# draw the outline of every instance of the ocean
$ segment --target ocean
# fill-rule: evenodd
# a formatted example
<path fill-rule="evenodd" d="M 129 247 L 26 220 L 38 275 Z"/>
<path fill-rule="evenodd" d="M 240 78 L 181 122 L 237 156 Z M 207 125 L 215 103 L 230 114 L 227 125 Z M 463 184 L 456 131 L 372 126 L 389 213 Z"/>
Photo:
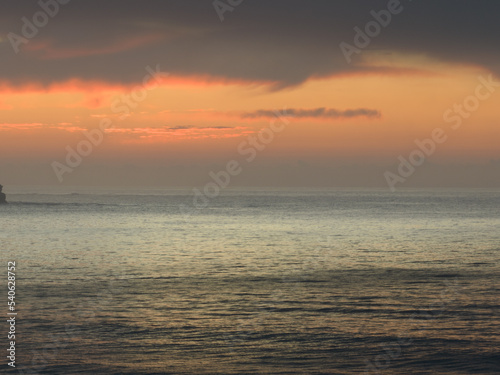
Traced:
<path fill-rule="evenodd" d="M 63 192 L 43 191 L 8 191 L 6 195 L 10 203 L 0 207 L 1 278 L 7 281 L 7 262 L 15 262 L 16 286 L 16 369 L 8 367 L 5 355 L 1 369 L 9 373 L 40 374 L 500 374 L 500 190 L 403 190 L 393 193 L 383 190 L 234 189 L 210 199 L 204 208 L 195 208 L 190 190 L 137 190 L 85 189 Z M 7 288 L 3 288 L 4 316 L 7 321 Z M 6 333 L 3 338 L 4 354 L 10 345 Z"/>

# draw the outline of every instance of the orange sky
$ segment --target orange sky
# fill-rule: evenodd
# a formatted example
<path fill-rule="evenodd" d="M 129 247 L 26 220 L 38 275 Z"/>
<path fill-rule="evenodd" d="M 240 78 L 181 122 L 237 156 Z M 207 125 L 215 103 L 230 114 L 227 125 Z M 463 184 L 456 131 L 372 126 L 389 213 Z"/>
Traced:
<path fill-rule="evenodd" d="M 135 108 L 128 107 L 131 113 L 122 119 L 125 109 L 118 113 L 113 112 L 112 103 L 123 94 L 129 95 L 135 87 L 94 83 L 70 82 L 44 90 L 31 87 L 16 89 L 4 88 L 0 106 L 1 158 L 15 159 L 21 156 L 63 158 L 67 145 L 74 146 L 82 139 L 82 130 L 97 128 L 101 118 L 110 118 L 114 126 L 105 133 L 106 142 L 99 146 L 99 157 L 111 156 L 118 160 L 122 154 L 125 158 L 132 152 L 137 159 L 162 156 L 149 154 L 148 149 L 153 144 L 160 154 L 163 147 L 166 156 L 172 145 L 186 155 L 196 153 L 210 156 L 233 151 L 245 137 L 267 126 L 271 118 L 242 118 L 242 114 L 264 109 L 281 110 L 287 108 L 312 109 L 322 107 L 343 110 L 359 108 L 370 108 L 380 111 L 381 117 L 325 118 L 291 118 L 286 130 L 277 136 L 265 156 L 317 158 L 368 158 L 372 160 L 386 160 L 412 150 L 414 139 L 429 137 L 433 129 L 439 127 L 450 129 L 450 140 L 439 147 L 434 159 L 463 159 L 486 160 L 500 157 L 498 142 L 500 129 L 494 125 L 500 114 L 500 109 L 497 105 L 498 93 L 483 102 L 458 131 L 452 131 L 449 124 L 443 121 L 443 113 L 455 103 L 460 103 L 475 90 L 479 76 L 487 77 L 490 73 L 481 68 L 445 66 L 428 62 L 420 70 L 394 74 L 351 75 L 312 80 L 298 86 L 273 92 L 268 87 L 243 83 L 207 83 L 204 79 L 171 77 L 164 79 L 161 85 L 149 91 L 142 102 L 131 101 Z"/>

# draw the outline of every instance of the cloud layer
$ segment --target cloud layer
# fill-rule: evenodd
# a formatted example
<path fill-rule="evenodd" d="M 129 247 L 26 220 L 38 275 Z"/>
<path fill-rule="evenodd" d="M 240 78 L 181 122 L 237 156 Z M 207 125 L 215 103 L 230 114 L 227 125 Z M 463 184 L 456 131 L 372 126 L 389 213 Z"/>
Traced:
<path fill-rule="evenodd" d="M 304 109 L 296 109 L 293 108 L 284 110 L 284 113 L 288 116 L 296 118 L 309 118 L 332 119 L 363 117 L 380 117 L 381 113 L 377 110 L 360 108 L 358 109 L 341 110 L 324 108 Z M 276 110 L 258 110 L 253 112 L 249 112 L 242 115 L 242 118 L 252 119 L 257 118 L 272 118 L 277 116 Z"/>
<path fill-rule="evenodd" d="M 0 53 L 2 57 L 1 81 L 14 85 L 36 82 L 46 85 L 74 78 L 119 83 L 138 82 L 145 65 L 158 64 L 172 75 L 209 77 L 216 79 L 268 84 L 276 88 L 299 84 L 315 77 L 376 71 L 381 69 L 355 63 L 348 64 L 339 47 L 340 42 L 353 43 L 355 26 L 362 28 L 374 18 L 369 12 L 387 9 L 387 1 L 337 1 L 317 0 L 313 2 L 294 0 L 246 1 L 225 15 L 222 23 L 210 1 L 180 0 L 151 0 L 144 2 L 125 0 L 86 0 L 60 5 L 58 12 L 25 43 L 19 44 L 19 54 L 14 52 L 8 36 L 10 31 L 22 37 L 25 20 L 33 22 L 33 16 L 41 10 L 37 1 L 3 2 L 0 6 Z M 396 51 L 423 55 L 451 63 L 479 65 L 500 74 L 500 52 L 498 48 L 500 25 L 497 18 L 500 13 L 500 2 L 484 0 L 466 0 L 418 1 L 400 0 L 404 11 L 392 17 L 391 21 L 366 48 L 371 51 Z"/>

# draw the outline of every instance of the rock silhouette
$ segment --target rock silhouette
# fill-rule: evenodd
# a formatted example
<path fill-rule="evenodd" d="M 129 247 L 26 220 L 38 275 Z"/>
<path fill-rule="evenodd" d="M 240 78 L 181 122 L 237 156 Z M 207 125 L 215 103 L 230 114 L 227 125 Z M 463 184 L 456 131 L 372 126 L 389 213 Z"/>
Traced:
<path fill-rule="evenodd" d="M 2 192 L 3 187 L 4 186 L 0 185 L 0 204 L 5 204 L 7 203 L 6 199 L 6 195 Z"/>

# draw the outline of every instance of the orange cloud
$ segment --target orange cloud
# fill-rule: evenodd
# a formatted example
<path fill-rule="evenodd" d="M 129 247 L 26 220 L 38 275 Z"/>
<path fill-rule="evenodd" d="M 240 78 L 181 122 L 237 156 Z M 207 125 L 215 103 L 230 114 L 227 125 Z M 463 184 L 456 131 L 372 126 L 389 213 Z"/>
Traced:
<path fill-rule="evenodd" d="M 27 81 L 14 84 L 8 81 L 0 81 L 0 91 L 2 94 L 35 93 L 55 93 L 59 92 L 70 93 L 78 93 L 91 92 L 100 93 L 104 92 L 125 93 L 142 84 L 143 75 L 139 72 L 137 82 L 124 83 L 116 82 L 110 82 L 102 80 L 84 80 L 80 78 L 73 78 L 62 81 L 46 84 L 36 81 Z M 270 81 L 264 81 L 260 82 L 221 78 L 204 75 L 169 75 L 166 79 L 164 77 L 160 86 L 165 87 L 181 86 L 187 89 L 196 88 L 201 89 L 216 86 L 224 86 L 231 85 L 252 88 L 265 87 L 274 83 Z"/>
<path fill-rule="evenodd" d="M 128 143 L 132 142 L 136 142 L 140 143 L 144 141 L 164 142 L 170 140 L 184 140 L 205 139 L 209 138 L 214 139 L 219 139 L 239 137 L 252 132 L 247 127 L 229 127 L 223 126 L 205 127 L 183 126 L 170 127 L 167 126 L 159 128 L 150 127 L 134 128 L 113 128 L 108 130 L 109 134 L 120 135 L 120 140 Z"/>
<path fill-rule="evenodd" d="M 57 130 L 69 132 L 80 132 L 86 129 L 82 127 L 76 126 L 72 123 L 67 123 L 63 122 L 55 124 L 50 124 L 42 123 L 36 122 L 38 123 L 0 123 L 0 131 L 23 131 L 30 132 L 34 130 Z"/>
<path fill-rule="evenodd" d="M 129 86 L 135 86 L 130 84 L 109 83 L 104 81 L 92 80 L 82 80 L 77 78 L 73 78 L 62 82 L 57 82 L 46 85 L 36 81 L 28 82 L 24 82 L 17 85 L 14 85 L 7 81 L 0 82 L 0 92 L 5 95 L 12 94 L 27 93 L 31 94 L 40 93 L 56 93 L 60 92 L 69 93 L 77 93 L 93 91 L 95 92 L 110 91 L 114 91 L 118 92 Z"/>
<path fill-rule="evenodd" d="M 35 128 L 39 128 L 43 127 L 44 123 L 22 123 L 18 124 L 14 123 L 0 123 L 0 131 L 15 130 L 31 130 Z"/>

